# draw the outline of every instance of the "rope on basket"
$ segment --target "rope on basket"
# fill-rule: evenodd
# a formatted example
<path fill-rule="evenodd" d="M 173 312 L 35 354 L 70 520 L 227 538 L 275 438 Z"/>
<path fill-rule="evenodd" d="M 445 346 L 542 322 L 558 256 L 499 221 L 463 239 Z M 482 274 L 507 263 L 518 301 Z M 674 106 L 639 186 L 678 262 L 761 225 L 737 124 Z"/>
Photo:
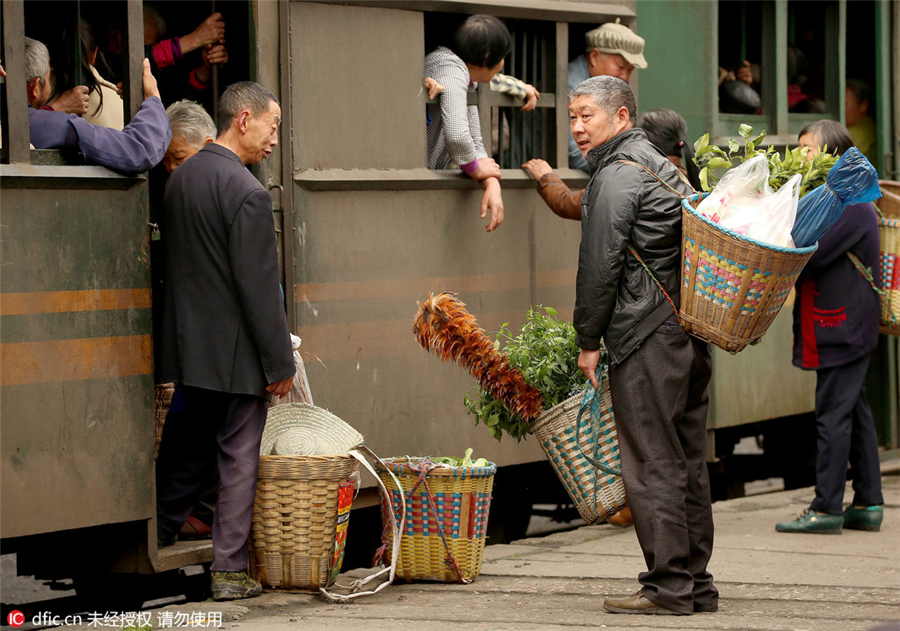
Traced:
<path fill-rule="evenodd" d="M 437 518 L 438 512 L 427 479 L 428 472 L 442 466 L 433 462 L 428 458 L 425 459 L 415 465 L 408 461 L 404 466 L 417 473 L 417 480 L 408 493 L 404 497 L 404 505 L 412 500 L 413 495 L 420 485 L 424 485 L 429 506 L 432 513 Z M 452 554 L 443 529 L 440 525 L 437 529 L 447 553 L 446 562 L 451 568 L 456 576 L 459 583 L 464 584 L 472 583 L 472 579 L 465 579 L 455 558 Z M 400 543 L 399 537 L 395 537 L 392 546 L 393 550 L 399 550 Z M 385 546 L 382 546 L 376 554 L 376 560 L 379 555 L 384 553 Z"/>
<path fill-rule="evenodd" d="M 593 428 L 590 447 L 593 454 L 597 454 L 597 437 L 599 433 L 598 429 L 602 415 L 601 404 L 601 386 L 608 370 L 606 362 L 601 362 L 597 369 L 596 377 L 598 382 L 598 387 L 594 388 L 588 383 L 585 395 L 580 405 L 576 423 L 576 434 L 575 441 L 581 451 L 582 456 L 591 464 L 608 475 L 622 477 L 621 469 L 615 469 L 608 466 L 600 460 L 586 454 L 581 446 L 580 436 L 581 432 L 582 418 L 586 410 L 590 410 L 590 421 Z M 598 485 L 594 484 L 595 497 Z"/>
<path fill-rule="evenodd" d="M 894 313 L 892 306 L 890 293 L 876 286 L 873 275 L 870 268 L 866 267 L 856 255 L 848 250 L 847 254 L 854 266 L 869 283 L 872 289 L 878 294 L 882 301 L 886 302 L 889 317 L 892 327 L 896 327 L 900 324 L 900 320 Z"/>

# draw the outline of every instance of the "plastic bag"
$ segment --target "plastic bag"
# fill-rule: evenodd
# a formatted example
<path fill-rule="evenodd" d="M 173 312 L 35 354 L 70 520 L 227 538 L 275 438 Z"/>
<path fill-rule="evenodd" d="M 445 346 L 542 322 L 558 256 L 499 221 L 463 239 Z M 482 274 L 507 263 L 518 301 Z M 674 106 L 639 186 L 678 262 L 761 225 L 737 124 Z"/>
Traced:
<path fill-rule="evenodd" d="M 301 338 L 292 334 L 291 336 L 295 367 L 296 370 L 290 391 L 284 395 L 274 398 L 272 402 L 272 406 L 284 403 L 305 403 L 314 404 L 309 387 L 304 363 L 299 351 L 301 343 Z"/>
<path fill-rule="evenodd" d="M 759 208 L 756 221 L 752 223 L 747 235 L 755 239 L 773 245 L 786 248 L 795 248 L 791 233 L 797 213 L 802 176 L 797 173 L 776 192 L 765 198 Z"/>
<path fill-rule="evenodd" d="M 878 175 L 875 169 L 857 148 L 851 147 L 838 160 L 826 176 L 826 183 L 810 192 L 800 200 L 792 235 L 797 247 L 804 247 L 812 245 L 834 225 L 847 205 L 870 202 L 882 197 L 878 182 Z"/>
<path fill-rule="evenodd" d="M 769 171 L 768 162 L 764 155 L 759 155 L 726 172 L 710 194 L 697 207 L 698 212 L 712 221 L 720 224 L 734 214 L 749 216 L 751 208 L 755 207 L 761 197 L 772 193 L 768 185 Z M 737 219 L 737 225 L 741 225 L 741 220 Z"/>
<path fill-rule="evenodd" d="M 791 237 L 798 206 L 801 176 L 796 175 L 777 192 L 773 192 L 768 183 L 770 172 L 766 155 L 759 155 L 728 171 L 722 178 L 711 193 L 696 207 L 699 213 L 729 230 L 775 246 L 784 247 L 794 247 Z"/>

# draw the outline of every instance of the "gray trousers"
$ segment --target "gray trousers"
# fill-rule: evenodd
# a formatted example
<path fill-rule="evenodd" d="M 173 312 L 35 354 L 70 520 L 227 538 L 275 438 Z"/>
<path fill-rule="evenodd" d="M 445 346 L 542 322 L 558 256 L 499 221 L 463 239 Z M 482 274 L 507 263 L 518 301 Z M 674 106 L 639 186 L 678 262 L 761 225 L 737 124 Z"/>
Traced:
<path fill-rule="evenodd" d="M 212 570 L 238 572 L 247 570 L 249 560 L 247 547 L 251 526 L 259 463 L 259 450 L 269 402 L 256 396 L 234 394 L 181 386 L 185 407 L 180 411 L 170 410 L 165 422 L 157 465 L 157 524 L 159 538 L 178 533 L 202 493 L 207 490 L 211 475 L 218 471 L 220 481 L 212 528 L 214 558 Z"/>
<path fill-rule="evenodd" d="M 713 525 L 708 475 L 705 458 L 708 387 L 711 375 L 710 353 L 707 344 L 687 335 L 677 323 L 666 322 L 647 338 L 640 347 L 618 365 L 610 368 L 610 386 L 621 455 L 623 480 L 637 535 L 648 569 L 639 575 L 645 597 L 658 605 L 680 612 L 717 611 L 718 592 L 707 569 L 713 546 Z"/>

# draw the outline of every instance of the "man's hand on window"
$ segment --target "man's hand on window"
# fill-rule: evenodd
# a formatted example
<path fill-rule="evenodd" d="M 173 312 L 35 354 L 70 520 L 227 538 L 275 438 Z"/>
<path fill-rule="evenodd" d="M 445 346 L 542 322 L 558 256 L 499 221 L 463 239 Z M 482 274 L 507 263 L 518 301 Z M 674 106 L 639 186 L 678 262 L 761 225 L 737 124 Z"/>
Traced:
<path fill-rule="evenodd" d="M 521 109 L 524 112 L 529 112 L 535 109 L 538 101 L 541 95 L 533 85 L 526 84 L 526 92 L 525 103 Z"/>
<path fill-rule="evenodd" d="M 490 212 L 490 220 L 486 230 L 490 232 L 496 229 L 502 223 L 504 216 L 504 209 L 499 179 L 493 178 L 487 178 L 481 184 L 484 189 L 481 205 L 481 218 L 485 219 Z"/>
<path fill-rule="evenodd" d="M 142 78 L 144 97 L 146 99 L 152 96 L 160 97 L 157 82 L 151 71 L 149 59 L 144 58 L 143 63 L 143 73 Z"/>
<path fill-rule="evenodd" d="M 181 49 L 183 54 L 216 42 L 222 39 L 225 33 L 225 23 L 220 12 L 216 12 L 207 18 L 191 33 L 180 38 Z"/>
<path fill-rule="evenodd" d="M 480 158 L 476 169 L 470 173 L 470 177 L 477 181 L 482 181 L 488 178 L 495 178 L 499 181 L 501 177 L 501 171 L 499 165 L 492 158 Z"/>
<path fill-rule="evenodd" d="M 208 44 L 203 48 L 202 55 L 203 64 L 197 68 L 196 73 L 197 79 L 203 84 L 208 86 L 211 82 L 212 73 L 211 70 L 211 64 L 224 65 L 228 60 L 228 53 L 223 39 L 221 44 Z"/>
<path fill-rule="evenodd" d="M 522 165 L 522 168 L 532 176 L 536 180 L 540 180 L 542 176 L 553 172 L 552 167 L 545 160 L 539 159 L 532 159 Z"/>
<path fill-rule="evenodd" d="M 57 99 L 49 105 L 56 111 L 64 112 L 68 114 L 75 114 L 79 116 L 84 116 L 87 111 L 89 103 L 89 92 L 87 86 L 77 86 L 65 92 Z"/>
<path fill-rule="evenodd" d="M 427 77 L 424 81 L 424 85 L 428 93 L 428 98 L 433 100 L 440 94 L 444 91 L 444 86 L 440 84 L 431 77 Z"/>

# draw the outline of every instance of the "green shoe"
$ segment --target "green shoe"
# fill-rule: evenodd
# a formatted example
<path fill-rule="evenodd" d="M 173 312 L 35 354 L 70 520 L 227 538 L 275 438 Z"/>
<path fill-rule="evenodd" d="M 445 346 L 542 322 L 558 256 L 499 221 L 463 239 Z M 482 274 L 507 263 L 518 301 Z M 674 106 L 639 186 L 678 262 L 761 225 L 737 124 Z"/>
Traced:
<path fill-rule="evenodd" d="M 811 509 L 807 509 L 796 519 L 789 522 L 784 522 L 776 524 L 776 531 L 780 532 L 799 533 L 828 534 L 842 534 L 843 517 L 840 515 L 819 514 Z"/>
<path fill-rule="evenodd" d="M 260 595 L 262 591 L 262 586 L 259 582 L 248 576 L 247 572 L 233 572 L 211 571 L 211 586 L 212 596 L 215 601 L 222 601 L 256 597 Z"/>
<path fill-rule="evenodd" d="M 863 508 L 856 508 L 851 505 L 844 511 L 843 518 L 843 527 L 850 529 L 868 531 L 880 531 L 880 527 L 883 520 L 883 507 L 878 505 L 874 505 Z"/>

